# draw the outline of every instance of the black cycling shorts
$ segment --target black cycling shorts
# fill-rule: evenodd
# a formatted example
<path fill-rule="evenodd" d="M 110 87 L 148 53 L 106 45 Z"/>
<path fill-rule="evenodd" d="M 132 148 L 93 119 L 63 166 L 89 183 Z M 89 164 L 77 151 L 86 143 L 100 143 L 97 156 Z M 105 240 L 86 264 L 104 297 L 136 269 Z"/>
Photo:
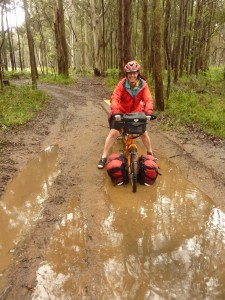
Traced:
<path fill-rule="evenodd" d="M 110 129 L 114 129 L 120 131 L 123 126 L 123 122 L 119 121 L 115 121 L 115 120 L 111 118 L 108 120 L 109 122 Z"/>

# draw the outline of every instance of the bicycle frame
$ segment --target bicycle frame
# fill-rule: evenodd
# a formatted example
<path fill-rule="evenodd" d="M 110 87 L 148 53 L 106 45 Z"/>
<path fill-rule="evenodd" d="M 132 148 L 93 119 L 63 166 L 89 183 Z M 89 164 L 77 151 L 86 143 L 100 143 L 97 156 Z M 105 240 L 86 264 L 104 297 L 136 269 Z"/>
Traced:
<path fill-rule="evenodd" d="M 130 114 L 125 114 L 125 115 L 121 117 L 121 121 L 123 124 L 123 126 L 120 132 L 122 138 L 123 148 L 123 154 L 126 158 L 128 163 L 128 173 L 131 180 L 132 188 L 133 192 L 136 192 L 137 188 L 138 166 L 138 150 L 137 146 L 133 140 L 141 136 L 145 132 L 146 128 L 146 116 L 141 113 L 132 113 Z M 156 115 L 150 115 L 150 121 L 152 118 L 152 120 L 156 119 Z M 127 122 L 132 125 L 130 126 L 125 126 L 127 125 L 126 121 Z M 126 119 L 123 117 L 126 116 Z M 127 133 L 125 130 L 126 127 Z M 133 122 L 131 123 L 128 122 Z"/>
<path fill-rule="evenodd" d="M 123 129 L 122 128 L 121 134 L 123 146 L 123 152 L 126 158 L 127 158 L 128 166 L 128 170 L 129 176 L 131 180 L 133 192 L 136 192 L 137 188 L 137 182 L 138 154 L 138 150 L 137 146 L 134 141 L 134 139 L 139 137 L 140 135 L 129 134 L 125 133 Z"/>
<path fill-rule="evenodd" d="M 124 154 L 127 159 L 128 159 L 128 164 L 130 159 L 130 154 L 137 154 L 138 151 L 137 146 L 134 142 L 134 139 L 140 136 L 140 135 L 134 137 L 134 135 L 132 134 L 127 134 L 123 132 L 121 133 L 124 150 Z"/>

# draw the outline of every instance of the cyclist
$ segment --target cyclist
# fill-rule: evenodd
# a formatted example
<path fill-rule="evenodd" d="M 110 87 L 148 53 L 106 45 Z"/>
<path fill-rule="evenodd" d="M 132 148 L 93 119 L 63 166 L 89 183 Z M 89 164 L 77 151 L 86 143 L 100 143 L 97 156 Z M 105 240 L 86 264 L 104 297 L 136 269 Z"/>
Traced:
<path fill-rule="evenodd" d="M 151 118 L 148 115 L 153 113 L 153 99 L 149 87 L 147 83 L 143 78 L 143 77 L 140 73 L 141 66 L 135 61 L 131 61 L 126 64 L 124 68 L 125 76 L 117 85 L 111 97 L 110 103 L 110 107 L 111 111 L 109 115 L 109 120 L 110 130 L 108 135 L 106 139 L 103 151 L 102 156 L 98 163 L 98 168 L 100 169 L 104 168 L 107 160 L 107 156 L 114 142 L 120 134 L 119 132 L 121 128 L 121 115 L 128 113 L 139 112 L 143 112 L 147 115 L 147 120 Z M 150 138 L 147 131 L 141 135 L 141 139 L 147 150 L 147 154 L 152 154 L 153 156 Z"/>

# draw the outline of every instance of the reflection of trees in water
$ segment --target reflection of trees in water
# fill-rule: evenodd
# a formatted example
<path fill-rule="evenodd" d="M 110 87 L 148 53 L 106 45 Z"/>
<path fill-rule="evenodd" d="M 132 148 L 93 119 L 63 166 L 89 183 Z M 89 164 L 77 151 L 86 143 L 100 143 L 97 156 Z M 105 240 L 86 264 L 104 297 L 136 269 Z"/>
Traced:
<path fill-rule="evenodd" d="M 149 201 L 145 201 L 133 202 L 131 206 L 117 208 L 116 206 L 112 207 L 116 212 L 111 226 L 114 233 L 123 237 L 117 249 L 119 255 L 106 262 L 106 272 L 109 284 L 115 286 L 120 282 L 114 296 L 125 294 L 131 299 L 151 299 L 156 296 L 166 299 L 173 296 L 178 299 L 207 299 L 204 297 L 222 297 L 225 290 L 224 245 L 224 216 L 220 210 L 214 208 L 210 200 L 188 182 L 184 180 L 178 175 L 160 178 L 160 185 L 151 188 L 149 195 Z M 109 269 L 115 269 L 115 265 L 117 270 L 117 277 L 109 276 Z"/>
<path fill-rule="evenodd" d="M 69 207 L 68 211 L 64 216 L 60 224 L 58 224 L 50 243 L 48 252 L 46 258 L 45 270 L 42 272 L 42 265 L 36 273 L 41 275 L 37 276 L 38 283 L 35 290 L 34 295 L 40 295 L 40 291 L 45 290 L 47 295 L 55 296 L 58 299 L 71 299 L 71 292 L 75 297 L 81 293 L 82 289 L 85 290 L 84 281 L 82 277 L 82 273 L 86 268 L 86 260 L 85 237 L 83 217 L 76 199 L 71 199 L 71 207 Z"/>

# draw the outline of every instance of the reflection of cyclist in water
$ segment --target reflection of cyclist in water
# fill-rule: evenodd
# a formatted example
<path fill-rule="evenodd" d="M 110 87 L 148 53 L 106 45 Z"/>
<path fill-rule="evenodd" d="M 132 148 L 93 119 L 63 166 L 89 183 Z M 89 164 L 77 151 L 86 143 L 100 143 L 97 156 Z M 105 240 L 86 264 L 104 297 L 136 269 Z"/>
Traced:
<path fill-rule="evenodd" d="M 104 147 L 102 156 L 98 164 L 98 168 L 101 169 L 105 166 L 108 153 L 117 137 L 119 136 L 119 131 L 121 126 L 120 122 L 121 118 L 120 114 L 130 113 L 137 112 L 143 112 L 147 115 L 153 113 L 153 101 L 150 90 L 147 83 L 143 78 L 140 73 L 140 65 L 136 61 L 132 61 L 125 64 L 124 70 L 126 75 L 117 85 L 111 97 L 110 105 L 111 111 L 109 119 L 110 129 L 109 133 L 106 139 Z M 147 150 L 147 154 L 152 154 L 152 150 L 151 145 L 150 138 L 146 130 L 145 133 L 140 136 Z M 115 116 L 115 120 L 111 118 L 113 114 Z"/>

